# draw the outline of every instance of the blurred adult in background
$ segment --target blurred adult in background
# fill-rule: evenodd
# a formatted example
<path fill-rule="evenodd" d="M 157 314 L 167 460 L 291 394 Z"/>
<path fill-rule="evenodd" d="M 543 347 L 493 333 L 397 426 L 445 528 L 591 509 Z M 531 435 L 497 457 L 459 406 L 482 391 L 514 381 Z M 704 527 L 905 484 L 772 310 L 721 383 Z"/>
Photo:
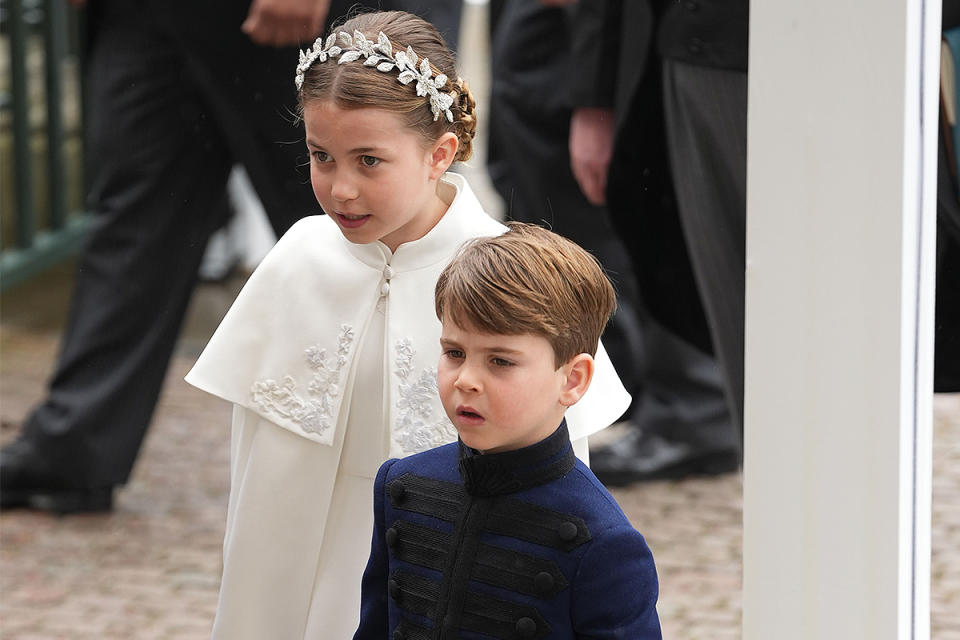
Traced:
<path fill-rule="evenodd" d="M 727 404 L 735 427 L 638 431 L 592 456 L 592 467 L 619 469 L 625 476 L 645 468 L 631 459 L 642 459 L 647 450 L 664 450 L 685 438 L 691 452 L 686 468 L 708 472 L 728 470 L 741 453 L 743 406 L 746 131 L 748 0 L 610 0 L 603 2 L 579 2 L 574 11 L 573 54 L 566 72 L 573 89 L 570 143 L 572 170 L 588 199 L 607 206 L 633 260 L 640 291 L 648 310 L 662 326 L 706 354 L 713 353 L 720 365 Z M 690 264 L 696 287 L 690 285 Z"/>
<path fill-rule="evenodd" d="M 957 113 L 960 102 L 957 90 L 960 86 L 956 81 L 960 65 L 960 0 L 944 0 L 942 7 L 942 28 L 949 47 L 943 54 L 953 59 L 942 61 L 947 69 L 952 67 L 954 74 L 954 85 L 943 84 L 941 93 L 943 102 L 939 132 L 936 282 L 934 389 L 940 392 L 960 392 L 960 185 L 957 168 L 959 163 Z"/>
<path fill-rule="evenodd" d="M 576 242 L 596 255 L 616 282 L 618 293 L 618 309 L 603 338 L 619 374 L 633 394 L 639 377 L 640 331 L 636 311 L 636 288 L 629 260 L 604 208 L 589 203 L 583 195 L 570 170 L 568 147 L 570 109 L 563 91 L 567 63 L 570 56 L 567 12 L 546 2 L 507 2 L 499 7 L 492 5 L 491 86 L 487 169 L 495 187 L 503 199 L 510 219 L 544 225 Z"/>
<path fill-rule="evenodd" d="M 603 338 L 616 368 L 635 397 L 625 437 L 609 445 L 593 449 L 590 466 L 605 483 L 614 484 L 698 473 L 720 473 L 738 468 L 739 442 L 726 401 L 720 370 L 710 352 L 711 343 L 676 213 L 663 135 L 644 140 L 644 167 L 637 167 L 618 156 L 618 171 L 611 171 L 615 196 L 612 201 L 618 225 L 612 225 L 604 187 L 574 178 L 570 157 L 571 115 L 585 107 L 605 118 L 606 131 L 591 138 L 598 146 L 578 150 L 589 162 L 604 164 L 604 179 L 614 144 L 614 97 L 637 90 L 632 84 L 621 86 L 618 65 L 626 64 L 615 51 L 601 60 L 599 51 L 571 50 L 571 38 L 582 44 L 586 31 L 597 25 L 580 25 L 577 13 L 600 11 L 605 2 L 585 2 L 583 10 L 561 0 L 491 4 L 492 75 L 489 171 L 512 219 L 544 224 L 597 254 L 617 284 L 619 308 Z M 645 180 L 654 190 L 625 197 L 624 186 Z M 590 31 L 591 42 L 599 46 L 614 35 Z M 581 73 L 589 73 L 597 89 L 583 90 Z M 653 133 L 662 129 L 662 114 L 660 120 L 639 124 Z M 633 129 L 620 128 L 619 134 L 632 135 Z M 631 36 L 642 38 L 642 28 Z"/>
<path fill-rule="evenodd" d="M 207 241 L 227 213 L 226 182 L 233 164 L 244 165 L 278 237 L 301 216 L 321 213 L 310 187 L 302 126 L 296 121 L 293 70 L 301 42 L 305 47 L 331 23 L 353 7 L 379 6 L 420 12 L 455 41 L 459 26 L 460 1 L 399 0 L 363 3 L 344 0 L 144 0 L 88 0 L 87 13 L 88 172 L 91 177 L 87 205 L 97 218 L 79 263 L 71 311 L 47 395 L 26 419 L 18 438 L 0 451 L 0 508 L 35 508 L 61 513 L 110 510 L 115 486 L 126 483 L 153 413 Z"/>

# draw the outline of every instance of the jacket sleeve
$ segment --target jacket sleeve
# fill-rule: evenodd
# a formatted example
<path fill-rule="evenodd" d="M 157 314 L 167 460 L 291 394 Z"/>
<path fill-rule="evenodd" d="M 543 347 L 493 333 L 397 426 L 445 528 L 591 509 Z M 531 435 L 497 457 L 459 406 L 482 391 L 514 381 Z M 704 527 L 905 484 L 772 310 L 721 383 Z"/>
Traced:
<path fill-rule="evenodd" d="M 397 460 L 391 459 L 382 464 L 376 476 L 374 488 L 374 526 L 369 559 L 362 577 L 361 588 L 360 623 L 353 640 L 381 640 L 388 637 L 388 579 L 389 559 L 385 541 L 384 508 L 385 481 L 390 468 Z"/>
<path fill-rule="evenodd" d="M 584 640 L 658 640 L 662 638 L 656 607 L 658 595 L 658 579 L 652 554 L 641 534 L 627 525 L 605 531 L 594 539 L 581 561 L 573 586 L 571 613 L 576 638 Z"/>
<path fill-rule="evenodd" d="M 620 19 L 622 11 L 622 0 L 577 1 L 570 18 L 571 46 L 572 52 L 569 73 L 568 101 L 571 108 L 590 107 L 614 107 L 618 64 L 620 56 Z"/>

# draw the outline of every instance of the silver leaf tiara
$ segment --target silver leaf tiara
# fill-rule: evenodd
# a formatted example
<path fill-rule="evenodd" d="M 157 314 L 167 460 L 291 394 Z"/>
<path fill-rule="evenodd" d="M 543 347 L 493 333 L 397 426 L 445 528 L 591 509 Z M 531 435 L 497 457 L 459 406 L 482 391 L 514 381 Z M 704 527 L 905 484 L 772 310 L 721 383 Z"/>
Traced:
<path fill-rule="evenodd" d="M 399 72 L 398 81 L 406 86 L 416 80 L 416 95 L 428 98 L 435 122 L 442 112 L 450 123 L 454 122 L 450 108 L 454 101 L 454 94 L 438 91 L 448 83 L 448 77 L 442 73 L 434 77 L 428 58 L 420 59 L 410 46 L 394 53 L 392 45 L 386 35 L 381 31 L 376 42 L 368 39 L 358 30 L 352 36 L 344 31 L 329 34 L 325 41 L 319 36 L 307 51 L 301 50 L 296 71 L 295 82 L 298 92 L 302 87 L 305 72 L 317 61 L 323 63 L 329 59 L 338 58 L 338 65 L 364 58 L 364 66 L 375 67 L 379 72 L 390 73 L 396 68 Z"/>

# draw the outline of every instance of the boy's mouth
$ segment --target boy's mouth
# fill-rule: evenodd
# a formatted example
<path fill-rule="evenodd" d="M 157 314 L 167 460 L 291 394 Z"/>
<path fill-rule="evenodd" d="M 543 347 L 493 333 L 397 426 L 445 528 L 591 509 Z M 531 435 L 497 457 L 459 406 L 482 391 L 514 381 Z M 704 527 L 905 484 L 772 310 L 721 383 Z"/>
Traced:
<path fill-rule="evenodd" d="M 482 415 L 475 411 L 472 407 L 466 406 L 461 406 L 457 408 L 457 416 L 470 422 L 477 421 L 481 421 L 484 419 Z"/>

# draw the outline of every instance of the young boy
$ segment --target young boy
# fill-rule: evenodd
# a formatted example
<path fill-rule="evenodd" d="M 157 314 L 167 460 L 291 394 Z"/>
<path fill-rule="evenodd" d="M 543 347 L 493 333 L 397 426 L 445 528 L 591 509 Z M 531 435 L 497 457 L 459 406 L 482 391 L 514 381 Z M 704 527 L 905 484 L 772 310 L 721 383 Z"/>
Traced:
<path fill-rule="evenodd" d="M 459 442 L 382 465 L 375 483 L 375 525 L 371 554 L 362 581 L 361 623 L 354 639 L 552 638 L 590 638 L 642 640 L 662 637 L 656 610 L 658 583 L 651 551 L 604 487 L 572 451 L 564 418 L 565 409 L 578 401 L 590 384 L 598 341 L 615 304 L 613 288 L 591 255 L 558 235 L 532 225 L 513 224 L 505 235 L 470 241 L 444 271 L 436 284 L 436 310 L 442 326 L 438 387 L 444 409 L 459 432 Z"/>

